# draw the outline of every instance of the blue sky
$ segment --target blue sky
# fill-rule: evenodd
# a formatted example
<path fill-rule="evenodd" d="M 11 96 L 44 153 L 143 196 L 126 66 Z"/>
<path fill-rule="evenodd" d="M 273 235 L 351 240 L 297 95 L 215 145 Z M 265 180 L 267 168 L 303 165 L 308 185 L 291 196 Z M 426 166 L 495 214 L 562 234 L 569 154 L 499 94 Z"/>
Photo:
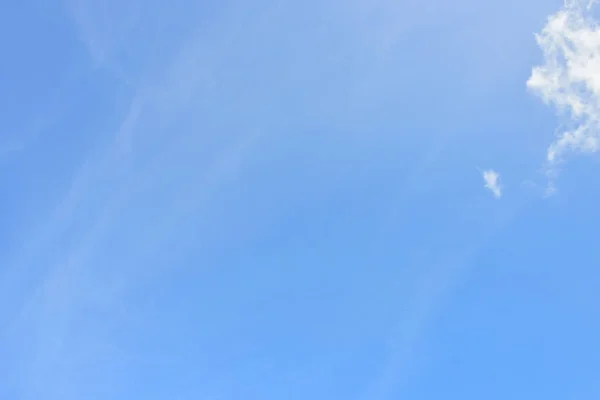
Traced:
<path fill-rule="evenodd" d="M 429 1 L 189 1 L 94 0 L 26 1 L 7 3 L 0 14 L 2 60 L 0 82 L 0 399 L 357 399 L 591 399 L 600 396 L 597 374 L 600 369 L 600 249 L 597 244 L 599 190 L 596 181 L 600 135 L 600 36 L 594 23 L 600 7 L 579 0 Z"/>

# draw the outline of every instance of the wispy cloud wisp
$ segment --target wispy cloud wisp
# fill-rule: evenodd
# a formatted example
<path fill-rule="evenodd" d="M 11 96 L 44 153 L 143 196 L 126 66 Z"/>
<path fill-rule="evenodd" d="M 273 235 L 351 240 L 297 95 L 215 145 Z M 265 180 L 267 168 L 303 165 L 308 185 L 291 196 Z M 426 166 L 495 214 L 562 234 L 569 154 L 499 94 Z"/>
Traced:
<path fill-rule="evenodd" d="M 493 194 L 497 198 L 501 197 L 502 193 L 502 187 L 500 183 L 500 174 L 493 170 L 486 170 L 482 173 L 485 184 L 485 188 L 489 189 Z"/>

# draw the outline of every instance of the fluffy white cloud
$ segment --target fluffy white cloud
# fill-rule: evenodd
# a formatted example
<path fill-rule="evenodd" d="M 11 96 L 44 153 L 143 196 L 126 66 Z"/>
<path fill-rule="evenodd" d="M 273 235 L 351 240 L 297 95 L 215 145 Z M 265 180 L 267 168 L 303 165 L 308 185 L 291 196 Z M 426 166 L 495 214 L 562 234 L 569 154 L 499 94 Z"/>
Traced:
<path fill-rule="evenodd" d="M 592 153 L 600 150 L 600 28 L 591 13 L 597 0 L 565 0 L 564 8 L 549 17 L 546 25 L 540 33 L 536 35 L 536 40 L 543 52 L 544 60 L 543 64 L 533 68 L 531 76 L 527 82 L 528 88 L 543 99 L 545 103 L 554 105 L 560 115 L 566 118 L 564 125 L 569 127 L 558 132 L 558 136 L 548 148 L 547 153 L 548 172 L 551 176 L 555 171 L 558 162 L 564 159 L 565 154 L 569 152 Z"/>
<path fill-rule="evenodd" d="M 482 172 L 485 183 L 485 188 L 489 189 L 493 194 L 497 198 L 501 197 L 502 193 L 502 187 L 499 182 L 500 178 L 500 174 L 493 170 L 487 170 Z"/>

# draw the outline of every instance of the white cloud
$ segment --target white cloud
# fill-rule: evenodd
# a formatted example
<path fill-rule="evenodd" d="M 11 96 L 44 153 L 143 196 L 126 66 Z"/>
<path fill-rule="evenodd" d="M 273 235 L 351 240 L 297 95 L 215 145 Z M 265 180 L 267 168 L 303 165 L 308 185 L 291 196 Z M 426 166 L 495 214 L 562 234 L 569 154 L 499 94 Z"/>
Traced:
<path fill-rule="evenodd" d="M 501 197 L 502 193 L 502 187 L 499 182 L 500 178 L 500 174 L 493 170 L 487 170 L 482 173 L 485 184 L 484 186 L 491 191 L 496 198 Z"/>
<path fill-rule="evenodd" d="M 600 148 L 600 28 L 592 16 L 591 12 L 596 0 L 566 0 L 562 9 L 549 17 L 546 25 L 536 37 L 537 42 L 543 52 L 544 62 L 532 69 L 532 73 L 527 82 L 527 87 L 547 104 L 553 104 L 561 116 L 566 117 L 565 125 L 569 127 L 560 131 L 554 141 L 549 146 L 547 152 L 548 174 L 551 179 L 555 173 L 557 165 L 568 152 L 591 153 L 597 152 Z"/>

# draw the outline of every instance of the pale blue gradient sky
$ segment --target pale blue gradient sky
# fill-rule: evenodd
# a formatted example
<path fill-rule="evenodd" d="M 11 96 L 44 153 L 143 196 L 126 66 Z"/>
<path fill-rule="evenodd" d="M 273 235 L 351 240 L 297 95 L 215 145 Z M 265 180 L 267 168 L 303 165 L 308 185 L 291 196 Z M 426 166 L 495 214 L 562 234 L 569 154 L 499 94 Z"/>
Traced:
<path fill-rule="evenodd" d="M 545 197 L 544 159 L 562 119 L 524 84 L 544 56 L 534 37 L 563 5 L 561 1 L 338 1 L 243 1 L 25 0 L 4 5 L 0 18 L 2 59 L 0 86 L 0 399 L 261 399 L 596 399 L 600 394 L 600 274 L 599 270 L 597 156 L 572 157 L 556 179 L 557 194 Z M 499 171 L 502 195 L 496 198 L 484 185 L 482 170 Z"/>

